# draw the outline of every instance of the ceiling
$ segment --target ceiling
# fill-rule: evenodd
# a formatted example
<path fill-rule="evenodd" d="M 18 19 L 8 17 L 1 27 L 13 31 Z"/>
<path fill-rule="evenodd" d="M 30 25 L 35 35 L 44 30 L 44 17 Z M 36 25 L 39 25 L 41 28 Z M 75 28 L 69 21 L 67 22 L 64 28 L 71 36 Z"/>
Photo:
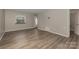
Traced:
<path fill-rule="evenodd" d="M 21 12 L 28 13 L 32 13 L 36 14 L 45 12 L 49 10 L 50 9 L 7 9 L 9 10 L 20 11 Z M 70 9 L 70 13 L 75 13 L 79 11 L 79 9 Z"/>
<path fill-rule="evenodd" d="M 36 13 L 34 14 L 41 13 L 47 11 L 47 9 L 11 9 L 13 10 L 22 12 L 31 13 Z"/>

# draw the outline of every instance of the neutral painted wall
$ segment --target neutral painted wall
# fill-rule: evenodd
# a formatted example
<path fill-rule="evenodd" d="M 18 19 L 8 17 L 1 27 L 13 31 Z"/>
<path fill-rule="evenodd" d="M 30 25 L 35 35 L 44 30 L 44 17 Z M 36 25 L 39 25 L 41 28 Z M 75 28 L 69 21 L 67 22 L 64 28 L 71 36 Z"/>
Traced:
<path fill-rule="evenodd" d="M 46 12 L 38 14 L 38 27 L 39 29 L 48 31 L 52 33 L 58 34 L 66 37 L 69 37 L 70 33 L 70 14 L 68 9 L 52 9 L 54 10 L 49 10 Z"/>
<path fill-rule="evenodd" d="M 32 14 L 25 13 L 11 10 L 6 10 L 5 13 L 5 30 L 6 32 L 11 31 L 13 31 L 25 29 L 32 28 L 35 26 L 34 15 Z M 26 17 L 25 22 L 25 24 L 16 24 L 16 16 L 18 15 L 22 15 Z"/>
<path fill-rule="evenodd" d="M 0 41 L 3 35 L 4 35 L 5 29 L 5 17 L 4 10 L 0 9 Z"/>

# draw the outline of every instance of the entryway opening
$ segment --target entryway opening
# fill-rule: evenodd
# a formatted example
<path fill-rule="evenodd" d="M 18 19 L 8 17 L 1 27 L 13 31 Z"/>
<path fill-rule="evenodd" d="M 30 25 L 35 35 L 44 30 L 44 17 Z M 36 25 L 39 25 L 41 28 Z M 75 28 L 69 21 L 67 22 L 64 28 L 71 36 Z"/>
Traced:
<path fill-rule="evenodd" d="M 35 22 L 35 26 L 37 29 L 38 25 L 38 18 L 36 14 L 34 18 Z"/>
<path fill-rule="evenodd" d="M 70 31 L 71 35 L 74 34 L 75 34 L 79 35 L 79 18 L 78 20 L 79 16 L 78 18 L 79 12 L 79 10 L 77 9 L 74 9 L 70 10 Z"/>

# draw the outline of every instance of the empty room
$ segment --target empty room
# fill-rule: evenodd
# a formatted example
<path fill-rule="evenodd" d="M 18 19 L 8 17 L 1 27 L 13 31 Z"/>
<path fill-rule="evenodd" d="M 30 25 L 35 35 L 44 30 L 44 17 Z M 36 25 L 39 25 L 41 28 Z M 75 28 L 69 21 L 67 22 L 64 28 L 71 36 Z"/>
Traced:
<path fill-rule="evenodd" d="M 79 47 L 79 29 L 78 25 L 79 21 L 79 10 L 75 9 L 77 10 L 71 9 L 73 10 L 65 9 L 0 9 L 0 49 L 78 49 Z"/>

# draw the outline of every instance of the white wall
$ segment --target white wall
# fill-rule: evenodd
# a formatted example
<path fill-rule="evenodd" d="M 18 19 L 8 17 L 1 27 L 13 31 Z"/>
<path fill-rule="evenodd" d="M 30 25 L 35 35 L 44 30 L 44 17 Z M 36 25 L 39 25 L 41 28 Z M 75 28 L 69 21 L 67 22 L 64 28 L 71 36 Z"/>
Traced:
<path fill-rule="evenodd" d="M 34 19 L 34 15 L 32 14 L 25 13 L 16 11 L 8 10 L 6 10 L 5 13 L 5 30 L 6 32 L 11 31 L 21 30 L 24 29 L 33 28 L 35 26 Z M 22 15 L 26 17 L 25 22 L 25 24 L 16 24 L 16 16 L 18 15 Z"/>
<path fill-rule="evenodd" d="M 0 41 L 3 35 L 4 35 L 5 29 L 5 19 L 4 10 L 0 9 Z"/>
<path fill-rule="evenodd" d="M 46 11 L 48 12 L 38 14 L 38 27 L 39 29 L 48 31 L 52 33 L 58 34 L 66 37 L 69 37 L 70 33 L 70 14 L 68 9 L 55 9 L 51 10 Z M 47 18 L 50 17 L 50 19 Z"/>

